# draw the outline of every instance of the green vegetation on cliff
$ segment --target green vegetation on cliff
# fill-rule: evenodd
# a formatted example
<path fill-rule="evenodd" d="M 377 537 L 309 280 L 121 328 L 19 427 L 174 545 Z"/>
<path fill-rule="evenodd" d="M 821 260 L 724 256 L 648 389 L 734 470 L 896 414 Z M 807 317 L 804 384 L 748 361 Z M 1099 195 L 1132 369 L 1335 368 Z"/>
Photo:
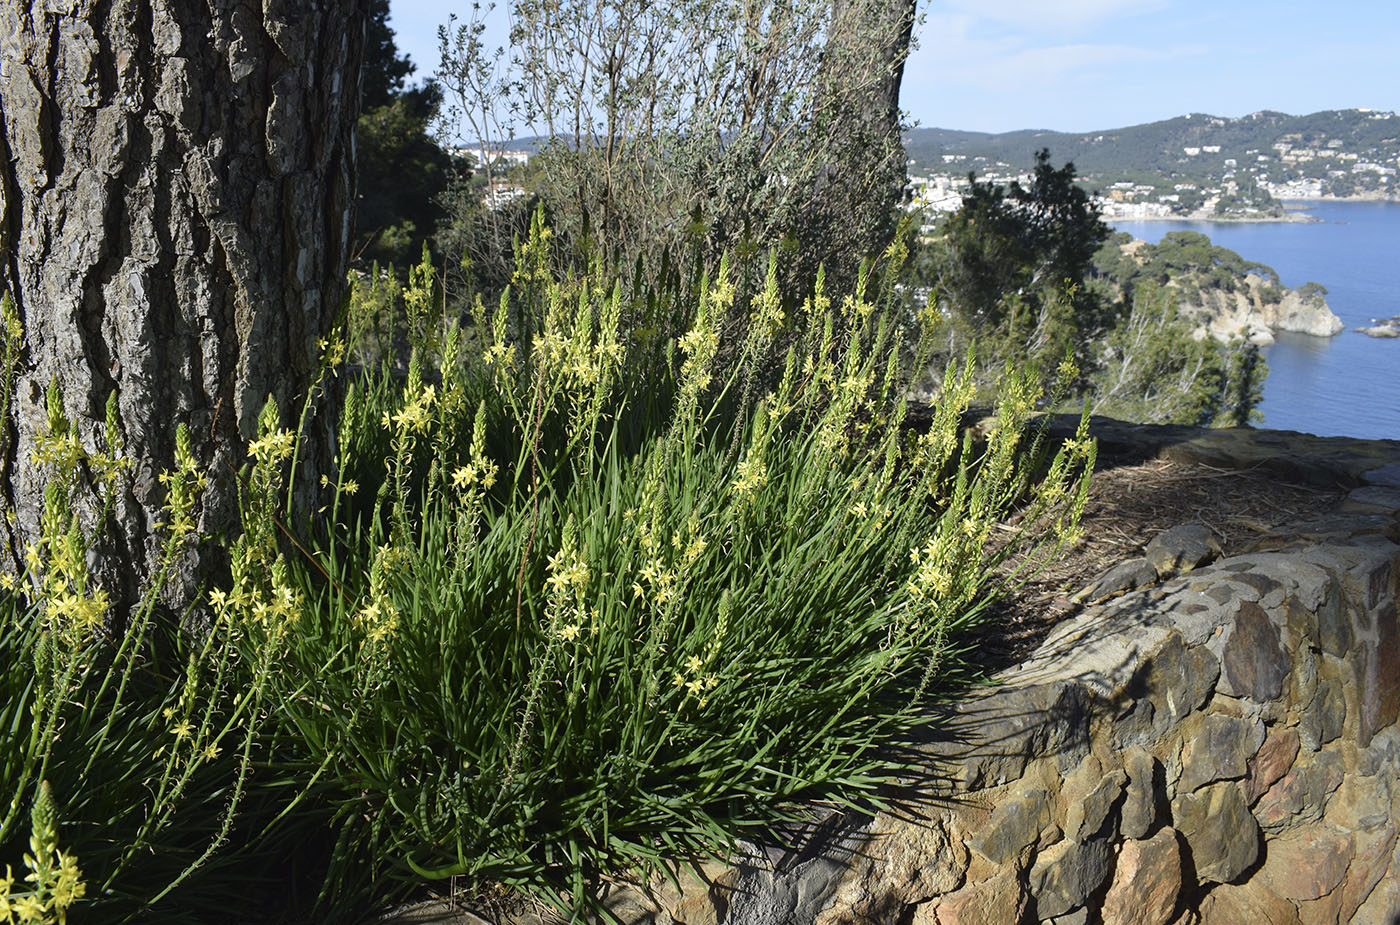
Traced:
<path fill-rule="evenodd" d="M 1276 288 L 1281 284 L 1274 268 L 1258 262 L 1246 260 L 1234 251 L 1214 245 L 1206 234 L 1190 231 L 1178 231 L 1166 234 L 1159 243 L 1136 242 L 1128 233 L 1118 232 L 1111 236 L 1094 256 L 1095 275 L 1110 282 L 1120 290 L 1130 295 L 1140 283 L 1150 280 L 1160 286 L 1175 284 L 1189 300 L 1203 289 L 1215 289 L 1231 293 L 1245 285 L 1245 278 L 1251 274 L 1257 275 Z"/>
<path fill-rule="evenodd" d="M 960 210 L 945 219 L 914 261 L 909 282 L 927 297 L 945 322 L 939 340 L 948 357 L 971 347 L 981 360 L 982 383 L 990 396 L 995 372 L 1007 364 L 1051 367 L 1069 354 L 1079 371 L 1070 405 L 1086 403 L 1096 413 L 1142 422 L 1224 426 L 1244 425 L 1254 419 L 1267 369 L 1257 347 L 1239 340 L 1224 341 L 1197 336 L 1198 323 L 1179 307 L 1184 286 L 1234 291 L 1249 273 L 1266 277 L 1276 288 L 1277 274 L 1212 244 L 1202 235 L 1174 235 L 1139 261 L 1123 247 L 1130 236 L 1111 236 L 1094 203 L 1074 182 L 1075 166 L 1051 167 L 1048 151 L 1037 152 L 1031 185 L 973 182 Z"/>

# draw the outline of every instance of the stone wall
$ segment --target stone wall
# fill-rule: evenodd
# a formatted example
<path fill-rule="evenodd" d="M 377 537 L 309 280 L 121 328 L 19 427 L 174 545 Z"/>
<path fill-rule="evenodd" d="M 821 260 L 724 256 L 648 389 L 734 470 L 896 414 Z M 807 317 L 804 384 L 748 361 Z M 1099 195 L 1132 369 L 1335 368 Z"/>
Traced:
<path fill-rule="evenodd" d="M 735 865 L 710 864 L 652 892 L 617 896 L 617 910 L 633 921 L 763 925 L 785 923 L 900 925 L 1006 925 L 1019 922 L 1250 925 L 1400 922 L 1400 625 L 1400 472 L 1391 466 L 1372 471 L 1335 514 L 1292 526 L 1290 544 L 1222 560 L 1173 576 L 1211 553 L 1176 535 L 1175 550 L 1148 563 L 1156 581 L 1087 608 L 1057 628 L 1030 660 L 1001 674 L 998 687 L 952 708 L 944 735 L 917 747 L 929 779 L 911 782 L 899 807 L 857 821 L 833 819 L 798 851 L 759 850 Z"/>

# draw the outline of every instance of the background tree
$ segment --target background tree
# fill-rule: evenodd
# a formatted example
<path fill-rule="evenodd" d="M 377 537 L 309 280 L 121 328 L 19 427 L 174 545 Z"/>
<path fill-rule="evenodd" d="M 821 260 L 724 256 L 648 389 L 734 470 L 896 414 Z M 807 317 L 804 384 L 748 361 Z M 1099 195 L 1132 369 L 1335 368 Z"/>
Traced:
<path fill-rule="evenodd" d="M 948 219 L 933 262 L 934 284 L 941 305 L 959 316 L 993 346 L 995 354 L 1051 355 L 1052 363 L 1071 348 L 1084 364 L 1094 339 L 1109 323 L 1109 304 L 1086 285 L 1095 253 L 1110 233 L 1091 197 L 1075 184 L 1074 164 L 1053 168 L 1046 148 L 1036 153 L 1033 177 L 1028 187 L 1015 180 L 1007 186 L 979 182 L 973 177 L 961 209 Z"/>
<path fill-rule="evenodd" d="M 791 232 L 798 240 L 811 242 L 805 255 L 810 272 L 815 261 L 839 266 L 853 256 L 869 256 L 892 238 L 907 177 L 899 99 L 904 63 L 912 46 L 916 4 L 897 0 L 837 0 L 832 16 L 833 23 L 858 27 L 828 30 L 818 73 L 819 97 L 808 143 L 819 140 L 827 142 L 815 148 L 827 158 L 814 173 L 797 227 Z"/>
<path fill-rule="evenodd" d="M 1178 299 L 1196 298 L 1202 286 L 1232 291 L 1251 272 L 1276 286 L 1277 274 L 1191 232 L 1169 233 L 1159 245 L 1139 244 L 1129 249 L 1131 235 L 1111 235 L 1089 195 L 1075 183 L 1075 165 L 1052 166 L 1048 150 L 1040 149 L 1029 185 L 984 183 L 973 178 L 960 210 L 945 219 L 939 235 L 925 245 L 910 264 L 910 286 L 930 293 L 934 304 L 948 320 L 946 356 L 957 356 L 970 342 L 976 344 L 987 389 L 1006 363 L 1054 365 L 1070 352 L 1080 373 L 1068 410 L 1077 410 L 1086 399 L 1094 412 L 1134 421 L 1239 427 L 1255 419 L 1267 367 L 1257 347 L 1243 342 L 1224 343 L 1198 334 L 1194 320 L 1178 308 Z"/>
<path fill-rule="evenodd" d="M 1262 398 L 1262 384 L 1268 369 L 1257 346 L 1239 341 L 1224 343 L 1209 336 L 1196 336 L 1194 323 L 1178 309 L 1176 291 L 1145 278 L 1123 297 L 1130 307 L 1097 344 L 1086 391 L 1093 413 L 1136 422 L 1185 424 L 1200 427 L 1247 425 L 1258 416 L 1254 410 Z"/>
<path fill-rule="evenodd" d="M 415 71 L 415 65 L 408 56 L 399 54 L 389 22 L 390 10 L 389 0 L 368 0 L 365 41 L 360 84 L 362 110 L 366 111 L 388 105 L 405 94 L 407 78 Z"/>
<path fill-rule="evenodd" d="M 36 444 L 49 430 L 45 391 L 55 383 L 72 424 L 72 451 L 91 454 L 107 448 L 106 403 L 115 394 L 115 436 L 130 466 L 106 512 L 97 496 L 97 475 L 76 490 L 88 498 L 83 515 L 96 533 L 96 575 L 116 601 L 130 603 L 138 597 L 156 559 L 165 490 L 157 476 L 172 463 L 176 424 L 187 424 L 198 465 L 210 475 L 197 527 L 207 535 L 236 530 L 235 476 L 269 395 L 291 424 L 319 357 L 318 345 L 339 311 L 351 236 L 352 146 L 367 0 L 334 4 L 281 0 L 250 8 L 180 0 L 151 5 L 133 0 L 81 0 L 61 6 L 7 3 L 0 7 L 0 33 L 8 37 L 0 77 L 0 287 L 13 297 L 16 324 L 7 336 L 9 394 L 0 483 L 16 519 L 0 527 L 0 547 L 13 569 L 36 534 L 47 473 L 36 461 Z M 303 461 L 310 469 L 329 461 L 330 435 L 310 433 Z M 190 560 L 183 587 L 218 555 L 216 544 Z"/>
<path fill-rule="evenodd" d="M 442 101 L 441 89 L 431 79 L 418 86 L 405 86 L 415 66 L 409 57 L 400 56 L 388 23 L 389 0 L 369 0 L 366 50 L 362 76 L 362 111 L 357 124 L 357 164 L 359 177 L 356 210 L 357 242 L 354 255 L 366 264 L 372 261 L 405 265 L 415 262 L 444 214 L 437 200 L 454 175 L 454 162 L 429 133 Z"/>
<path fill-rule="evenodd" d="M 822 260 L 835 277 L 888 240 L 905 175 L 896 102 L 911 37 L 915 6 L 907 0 L 854 0 L 829 5 L 808 0 L 680 0 L 662 5 L 616 0 L 513 1 L 511 59 L 486 47 L 480 18 L 443 29 L 441 71 L 455 132 L 489 149 L 519 135 L 539 138 L 542 164 L 536 188 L 559 235 L 624 266 L 644 254 L 655 264 L 663 249 L 678 263 L 698 252 L 710 256 L 743 243 L 754 253 L 782 244 L 796 273 L 810 274 Z"/>

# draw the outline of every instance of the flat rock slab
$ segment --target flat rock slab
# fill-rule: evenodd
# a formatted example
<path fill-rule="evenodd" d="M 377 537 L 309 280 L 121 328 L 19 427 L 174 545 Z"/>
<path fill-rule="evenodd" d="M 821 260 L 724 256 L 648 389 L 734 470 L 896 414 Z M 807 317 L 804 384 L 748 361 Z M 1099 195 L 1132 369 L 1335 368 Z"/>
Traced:
<path fill-rule="evenodd" d="M 1166 578 L 1190 571 L 1218 558 L 1222 552 L 1219 541 L 1209 528 L 1201 524 L 1185 524 L 1163 531 L 1147 544 L 1144 557 L 1162 578 Z"/>
<path fill-rule="evenodd" d="M 1150 839 L 1125 841 L 1119 852 L 1112 883 L 1103 901 L 1102 918 L 1104 922 L 1132 922 L 1138 925 L 1167 925 L 1171 922 L 1182 883 L 1182 867 L 1181 854 L 1176 832 L 1169 827 L 1163 827 Z"/>
<path fill-rule="evenodd" d="M 1145 558 L 1139 557 L 1115 565 L 1074 596 L 1076 602 L 1098 603 L 1120 594 L 1150 586 L 1156 583 L 1159 577 L 1157 569 Z"/>
<path fill-rule="evenodd" d="M 1362 478 L 1363 483 L 1367 485 L 1396 487 L 1400 489 L 1400 463 L 1393 463 L 1369 470 L 1363 473 Z"/>
<path fill-rule="evenodd" d="M 1368 485 L 1350 491 L 1341 506 L 1341 510 L 1350 513 L 1392 513 L 1400 511 L 1400 486 L 1380 485 Z"/>
<path fill-rule="evenodd" d="M 1252 866 L 1259 857 L 1260 827 L 1249 809 L 1239 786 L 1233 782 L 1223 782 L 1210 785 L 1193 793 L 1179 795 L 1172 805 L 1173 818 L 1179 831 L 1185 836 L 1199 881 L 1203 884 L 1232 882 Z"/>

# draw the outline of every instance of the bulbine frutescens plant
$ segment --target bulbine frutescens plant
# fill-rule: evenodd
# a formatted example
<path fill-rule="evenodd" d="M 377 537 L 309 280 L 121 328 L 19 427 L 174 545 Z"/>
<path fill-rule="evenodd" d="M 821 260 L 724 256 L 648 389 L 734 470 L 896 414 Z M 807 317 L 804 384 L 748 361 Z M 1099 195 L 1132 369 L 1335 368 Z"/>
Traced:
<path fill-rule="evenodd" d="M 417 350 L 404 378 L 383 367 L 352 383 L 340 424 L 339 469 L 324 478 L 324 518 L 306 552 L 271 569 L 300 614 L 272 676 L 296 687 L 276 697 L 280 719 L 317 773 L 319 804 L 331 807 L 336 844 L 323 896 L 331 903 L 359 886 L 462 876 L 505 883 L 574 903 L 586 902 L 602 872 L 653 869 L 670 858 L 719 852 L 741 836 L 761 837 L 800 799 L 853 799 L 893 773 L 878 744 L 947 686 L 954 635 L 973 621 L 996 590 L 992 574 L 1011 555 L 1073 538 L 1094 453 L 1083 434 L 1052 456 L 1028 424 L 1043 395 L 1034 378 L 1007 373 L 995 427 L 983 446 L 958 431 L 973 390 L 970 365 L 948 370 L 930 427 L 916 434 L 907 422 L 908 377 L 922 362 L 890 311 L 897 246 L 844 297 L 828 298 L 821 281 L 798 303 L 777 293 L 775 272 L 758 292 L 738 292 L 724 264 L 691 292 L 631 293 L 600 269 L 561 279 L 550 271 L 548 232 L 539 221 L 518 252 L 515 287 L 467 328 L 438 331 L 437 370 Z M 669 343 L 629 325 L 638 305 L 663 299 L 686 333 Z M 1021 526 L 1010 544 L 991 539 L 1014 506 Z"/>
<path fill-rule="evenodd" d="M 142 600 L 122 615 L 89 575 L 89 550 L 98 539 L 132 462 L 123 452 L 115 394 L 108 401 L 105 439 L 97 449 L 86 445 L 65 413 L 62 395 L 49 389 L 47 429 L 36 442 L 33 461 L 49 471 L 39 539 L 28 549 L 21 574 L 0 574 L 0 865 L 0 922 L 124 921 L 132 918 L 221 915 L 246 886 L 209 876 L 222 868 L 210 860 L 228 848 L 236 817 L 255 820 L 244 799 L 266 713 L 247 655 L 219 619 L 201 633 L 181 632 L 179 616 L 161 611 L 162 594 L 196 535 L 197 506 L 205 484 L 183 425 L 177 430 L 173 465 L 159 476 L 167 494 L 161 531 L 164 556 Z M 260 801 L 263 822 L 274 812 L 280 795 Z"/>

